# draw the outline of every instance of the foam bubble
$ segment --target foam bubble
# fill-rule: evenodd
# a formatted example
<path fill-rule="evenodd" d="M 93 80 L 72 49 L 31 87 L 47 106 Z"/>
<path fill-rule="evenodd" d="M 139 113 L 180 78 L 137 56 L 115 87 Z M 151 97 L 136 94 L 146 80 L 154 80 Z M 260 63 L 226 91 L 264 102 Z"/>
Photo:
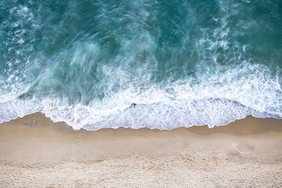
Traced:
<path fill-rule="evenodd" d="M 0 103 L 0 123 L 7 122 L 11 120 L 15 119 L 19 117 L 23 117 L 26 115 L 32 114 L 38 112 L 39 112 L 42 110 L 42 106 L 40 105 L 39 101 L 31 100 L 26 101 L 24 100 L 15 99 L 11 100 L 3 99 L 3 97 L 2 96 Z"/>

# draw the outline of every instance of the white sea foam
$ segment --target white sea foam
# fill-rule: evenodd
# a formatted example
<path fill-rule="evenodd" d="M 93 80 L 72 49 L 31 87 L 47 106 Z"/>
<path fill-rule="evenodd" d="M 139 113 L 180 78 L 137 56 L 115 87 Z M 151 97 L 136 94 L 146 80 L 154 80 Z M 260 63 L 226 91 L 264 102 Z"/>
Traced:
<path fill-rule="evenodd" d="M 33 100 L 25 101 L 18 99 L 0 104 L 1 108 L 0 118 L 2 123 L 13 119 L 37 112 L 43 113 L 48 117 L 55 122 L 63 121 L 77 130 L 82 128 L 88 130 L 97 130 L 103 128 L 109 128 L 128 127 L 136 129 L 146 127 L 152 129 L 172 129 L 180 127 L 186 127 L 206 125 L 210 127 L 225 125 L 238 119 L 242 119 L 250 115 L 261 118 L 269 117 L 282 118 L 282 114 L 273 114 L 265 112 L 260 112 L 252 108 L 243 105 L 237 102 L 226 99 L 222 99 L 206 98 L 207 99 L 191 100 L 176 100 L 168 102 L 161 102 L 149 104 L 135 104 L 121 106 L 117 106 L 112 109 L 103 109 L 103 107 L 98 108 L 94 106 L 77 104 L 76 106 L 70 106 L 63 102 L 46 100 L 42 102 Z"/>
<path fill-rule="evenodd" d="M 260 66 L 254 65 L 246 67 L 240 67 L 237 69 L 228 70 L 220 78 L 216 77 L 217 74 L 208 78 L 203 76 L 201 83 L 193 84 L 187 80 L 186 83 L 175 83 L 166 88 L 153 87 L 141 92 L 137 92 L 133 87 L 100 100 L 93 100 L 87 105 L 80 104 L 71 105 L 65 100 L 53 98 L 45 98 L 41 100 L 29 99 L 31 100 L 23 100 L 12 97 L 2 97 L 0 103 L 0 117 L 1 123 L 13 119 L 37 112 L 40 112 L 51 118 L 54 122 L 63 121 L 77 130 L 82 128 L 88 130 L 95 130 L 103 128 L 108 128 L 129 127 L 135 129 L 145 127 L 152 129 L 173 129 L 179 127 L 186 127 L 206 125 L 210 127 L 225 125 L 238 119 L 242 119 L 250 115 L 261 118 L 271 117 L 280 119 L 282 118 L 281 105 L 281 88 L 278 82 L 267 77 L 267 68 L 264 73 Z M 254 73 L 253 77 L 247 74 L 250 69 Z"/>

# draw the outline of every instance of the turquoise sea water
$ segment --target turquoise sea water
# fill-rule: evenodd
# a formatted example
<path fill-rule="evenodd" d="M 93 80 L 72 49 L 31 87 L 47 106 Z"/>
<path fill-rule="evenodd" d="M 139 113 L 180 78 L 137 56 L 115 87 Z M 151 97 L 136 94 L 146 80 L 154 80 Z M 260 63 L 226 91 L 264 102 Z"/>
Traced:
<path fill-rule="evenodd" d="M 64 121 L 75 129 L 95 130 L 108 127 L 115 128 L 120 127 L 170 129 L 195 125 L 205 125 L 214 126 L 225 125 L 237 119 L 241 119 L 247 116 L 282 118 L 282 0 L 178 0 L 174 1 L 144 0 L 76 0 L 48 1 L 0 0 L 0 123 L 37 112 L 43 113 L 54 121 Z"/>

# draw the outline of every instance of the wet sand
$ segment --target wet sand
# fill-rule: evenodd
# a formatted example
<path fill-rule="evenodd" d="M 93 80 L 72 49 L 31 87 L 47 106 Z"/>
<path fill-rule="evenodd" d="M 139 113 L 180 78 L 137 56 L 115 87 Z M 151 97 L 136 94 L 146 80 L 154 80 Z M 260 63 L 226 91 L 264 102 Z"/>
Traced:
<path fill-rule="evenodd" d="M 135 130 L 122 128 L 116 129 L 104 129 L 93 132 L 83 130 L 75 131 L 63 123 L 54 123 L 42 114 L 32 114 L 0 125 L 0 187 L 177 187 L 243 187 L 247 186 L 266 187 L 282 187 L 282 120 L 270 119 L 258 119 L 250 117 L 234 122 L 227 126 L 210 129 L 207 126 L 177 129 L 168 131 L 141 129 Z"/>

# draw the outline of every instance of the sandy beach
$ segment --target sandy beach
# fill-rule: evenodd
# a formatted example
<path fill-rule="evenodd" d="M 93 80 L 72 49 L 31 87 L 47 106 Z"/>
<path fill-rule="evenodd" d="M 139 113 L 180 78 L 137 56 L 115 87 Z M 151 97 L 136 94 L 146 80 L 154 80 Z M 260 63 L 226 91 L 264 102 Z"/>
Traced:
<path fill-rule="evenodd" d="M 183 128 L 167 131 L 143 129 L 135 130 L 122 128 L 116 129 L 105 129 L 93 132 L 88 132 L 84 130 L 74 131 L 64 123 L 54 123 L 42 114 L 32 114 L 0 125 L 0 187 L 109 187 L 247 187 L 282 187 L 282 120 L 248 118 L 234 122 L 227 126 L 210 129 L 206 126 L 201 127 Z"/>
<path fill-rule="evenodd" d="M 124 188 L 131 187 L 166 188 L 240 187 L 282 188 L 282 0 L 255 1 L 245 0 L 196 0 L 160 1 L 156 0 L 120 1 L 82 0 L 38 0 L 0 0 L 0 188 Z"/>

